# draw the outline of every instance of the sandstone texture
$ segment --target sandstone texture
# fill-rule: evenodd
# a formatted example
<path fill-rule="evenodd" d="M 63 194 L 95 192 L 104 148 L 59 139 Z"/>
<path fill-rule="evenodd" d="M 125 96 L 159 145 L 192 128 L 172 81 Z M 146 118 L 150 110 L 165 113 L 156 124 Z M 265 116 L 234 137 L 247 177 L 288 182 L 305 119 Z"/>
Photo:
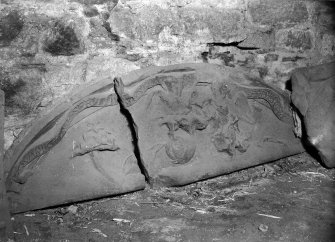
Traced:
<path fill-rule="evenodd" d="M 13 213 L 106 196 L 122 194 L 145 188 L 147 183 L 153 186 L 179 186 L 275 160 L 304 151 L 299 138 L 295 137 L 293 130 L 293 122 L 287 93 L 264 83 L 258 78 L 240 69 L 207 64 L 180 64 L 163 67 L 152 67 L 134 71 L 121 77 L 108 78 L 82 89 L 67 97 L 55 108 L 22 132 L 11 147 L 6 153 L 5 164 L 6 187 Z"/>
<path fill-rule="evenodd" d="M 283 0 L 285 1 L 265 0 L 257 0 L 253 1 L 249 1 L 249 12 L 253 22 L 266 25 L 279 25 L 287 27 L 296 25 L 297 24 L 303 23 L 308 20 L 308 10 L 305 2 L 301 1 L 291 1 Z"/>
<path fill-rule="evenodd" d="M 293 69 L 328 62 L 334 60 L 334 3 L 320 1 L 230 0 L 226 1 L 212 0 L 160 0 L 156 1 L 142 0 L 16 0 L 1 0 L 0 7 L 0 86 L 6 93 L 5 146 L 7 150 L 18 134 L 34 119 L 41 116 L 57 105 L 60 99 L 82 84 L 96 82 L 107 77 L 121 76 L 134 70 L 151 66 L 161 66 L 182 63 L 209 63 L 233 67 L 242 67 L 247 71 L 280 88 L 284 89 Z"/>
<path fill-rule="evenodd" d="M 136 126 L 138 138 L 138 144 L 142 160 L 154 184 L 169 186 L 178 186 L 216 176 L 290 155 L 303 150 L 299 140 L 294 135 L 292 131 L 292 120 L 288 98 L 285 94 L 257 81 L 242 71 L 229 67 L 223 68 L 215 65 L 201 64 L 184 64 L 146 70 L 136 71 L 136 78 L 125 77 L 119 92 L 124 105 L 129 111 Z"/>
<path fill-rule="evenodd" d="M 0 134 L 1 132 L 0 139 L 0 240 L 4 240 L 7 238 L 12 238 L 13 236 L 12 234 L 13 232 L 10 218 L 8 202 L 5 184 L 4 159 L 3 153 L 4 151 L 4 138 L 3 134 L 4 122 L 4 92 L 0 90 Z"/>
<path fill-rule="evenodd" d="M 121 194 L 145 188 L 145 179 L 138 168 L 137 161 L 133 151 L 132 138 L 126 119 L 121 114 L 116 95 L 113 91 L 112 85 L 106 80 L 70 96 L 61 104 L 49 114 L 38 120 L 28 129 L 21 133 L 20 137 L 7 153 L 5 167 L 7 179 L 6 185 L 11 203 L 11 211 L 16 212 L 29 210 L 110 195 Z"/>
<path fill-rule="evenodd" d="M 301 115 L 303 120 L 305 135 L 309 142 L 311 144 L 316 147 L 325 166 L 330 167 L 335 167 L 335 133 L 334 135 L 335 126 L 335 62 L 325 64 L 307 68 L 301 68 L 294 71 L 292 78 L 292 101 Z"/>

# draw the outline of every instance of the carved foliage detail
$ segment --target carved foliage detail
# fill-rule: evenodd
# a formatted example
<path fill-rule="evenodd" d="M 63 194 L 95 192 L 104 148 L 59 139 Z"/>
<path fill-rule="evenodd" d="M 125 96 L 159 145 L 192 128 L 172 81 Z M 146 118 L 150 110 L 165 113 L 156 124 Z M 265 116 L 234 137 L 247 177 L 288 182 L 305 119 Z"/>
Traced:
<path fill-rule="evenodd" d="M 163 82 L 159 83 L 163 90 L 157 90 L 149 94 L 149 99 L 148 109 L 155 102 L 160 104 L 160 110 L 163 110 L 163 115 L 159 116 L 160 125 L 165 125 L 168 129 L 168 136 L 169 140 L 165 145 L 165 152 L 174 164 L 184 164 L 191 161 L 195 154 L 196 150 L 196 145 L 197 133 L 202 132 L 210 133 L 212 143 L 218 152 L 224 152 L 233 157 L 237 152 L 241 153 L 246 152 L 250 144 L 252 130 L 255 122 L 253 115 L 253 111 L 248 102 L 247 96 L 242 92 L 237 89 L 220 82 L 198 82 L 195 76 L 192 83 L 185 75 L 178 78 L 173 76 L 165 77 Z M 243 126 L 243 130 L 238 129 L 240 122 L 244 122 L 248 127 Z M 184 131 L 182 136 L 176 134 L 178 130 Z"/>
<path fill-rule="evenodd" d="M 233 157 L 237 152 L 242 153 L 246 152 L 250 144 L 249 142 L 251 138 L 253 126 L 255 122 L 253 115 L 252 107 L 249 105 L 247 97 L 244 93 L 235 88 L 224 83 L 213 83 L 211 89 L 213 94 L 216 111 L 212 117 L 214 133 L 210 139 L 218 152 L 224 152 Z M 245 124 L 242 130 L 239 126 L 242 121 Z"/>

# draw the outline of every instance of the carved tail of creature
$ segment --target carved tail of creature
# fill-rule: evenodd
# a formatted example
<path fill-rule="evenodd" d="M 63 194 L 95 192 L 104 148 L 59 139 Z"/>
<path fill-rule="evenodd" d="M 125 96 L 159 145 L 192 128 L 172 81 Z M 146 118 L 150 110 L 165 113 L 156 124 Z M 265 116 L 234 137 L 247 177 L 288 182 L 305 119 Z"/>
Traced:
<path fill-rule="evenodd" d="M 76 103 L 72 109 L 66 113 L 66 118 L 61 127 L 53 137 L 45 142 L 41 143 L 30 149 L 28 149 L 29 145 L 27 147 L 17 159 L 13 165 L 9 173 L 8 178 L 10 177 L 12 179 L 7 179 L 7 187 L 10 187 L 11 182 L 13 181 L 17 183 L 24 184 L 27 180 L 32 174 L 32 171 L 36 165 L 37 162 L 40 157 L 46 154 L 56 145 L 60 142 L 70 127 L 73 120 L 79 113 L 88 108 L 93 107 L 99 107 L 112 106 L 117 104 L 117 98 L 115 94 L 109 94 L 103 93 L 90 96 Z M 51 127 L 49 127 L 47 131 L 56 125 L 55 124 Z M 28 169 L 26 168 L 30 165 L 33 166 Z M 32 142 L 28 143 L 31 144 Z"/>
<path fill-rule="evenodd" d="M 32 139 L 21 153 L 13 164 L 9 172 L 7 182 L 7 187 L 11 187 L 12 182 L 24 184 L 33 173 L 34 169 L 38 163 L 38 161 L 42 156 L 47 154 L 52 148 L 60 142 L 68 130 L 72 126 L 72 122 L 75 117 L 85 109 L 93 107 L 100 107 L 113 106 L 120 103 L 121 108 L 129 123 L 131 129 L 134 142 L 135 152 L 142 171 L 148 181 L 150 180 L 147 172 L 141 162 L 140 154 L 137 143 L 137 134 L 136 125 L 133 121 L 130 114 L 125 108 L 132 105 L 134 101 L 132 98 L 126 96 L 123 91 L 123 81 L 119 78 L 114 79 L 114 87 L 117 94 L 108 92 L 94 93 L 84 99 L 79 101 L 69 110 L 56 117 L 56 119 L 52 120 L 52 125 L 50 122 L 42 129 L 43 133 L 40 132 L 32 138 Z M 46 141 L 37 145 L 33 146 L 33 143 L 36 141 L 55 126 L 57 122 L 62 122 L 62 123 L 59 129 L 53 137 Z M 60 119 L 60 117 L 65 115 L 65 118 Z"/>
<path fill-rule="evenodd" d="M 293 120 L 289 105 L 285 103 L 284 97 L 275 91 L 269 88 L 265 87 L 248 87 L 240 85 L 238 85 L 238 89 L 239 88 L 246 93 L 248 99 L 261 99 L 266 101 L 277 118 L 283 122 L 287 123 L 292 124 Z"/>

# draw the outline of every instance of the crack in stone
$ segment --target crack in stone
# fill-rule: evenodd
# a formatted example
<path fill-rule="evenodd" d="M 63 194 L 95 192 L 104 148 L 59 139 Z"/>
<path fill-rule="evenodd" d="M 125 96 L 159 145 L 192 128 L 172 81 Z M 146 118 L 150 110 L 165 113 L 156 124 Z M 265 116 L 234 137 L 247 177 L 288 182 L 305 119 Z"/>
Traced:
<path fill-rule="evenodd" d="M 143 162 L 140 152 L 138 141 L 138 129 L 136 124 L 131 114 L 127 108 L 125 104 L 124 95 L 124 86 L 121 78 L 120 77 L 116 77 L 113 82 L 114 82 L 114 89 L 117 96 L 117 100 L 120 106 L 120 112 L 126 119 L 128 123 L 128 126 L 131 132 L 133 146 L 134 148 L 134 154 L 137 160 L 137 163 L 140 170 L 145 179 L 148 184 L 151 184 L 151 179 L 147 170 Z"/>
<path fill-rule="evenodd" d="M 207 43 L 207 46 L 211 47 L 212 46 L 230 47 L 228 46 L 236 47 L 237 49 L 244 50 L 256 50 L 260 48 L 256 47 L 243 47 L 238 45 L 241 44 L 244 40 L 241 41 L 237 41 L 228 43 L 220 42 L 215 42 Z"/>

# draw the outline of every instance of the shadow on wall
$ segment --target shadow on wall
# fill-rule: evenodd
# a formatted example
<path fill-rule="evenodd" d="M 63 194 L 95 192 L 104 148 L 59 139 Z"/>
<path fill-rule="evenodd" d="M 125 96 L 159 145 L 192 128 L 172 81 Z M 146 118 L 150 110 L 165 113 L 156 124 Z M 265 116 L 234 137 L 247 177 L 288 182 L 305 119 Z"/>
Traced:
<path fill-rule="evenodd" d="M 11 11 L 6 15 L 1 18 L 0 19 L 0 47 L 8 46 L 18 35 L 21 31 L 23 27 L 24 23 L 21 16 L 18 11 Z"/>
<path fill-rule="evenodd" d="M 66 25 L 60 21 L 56 21 L 51 29 L 44 42 L 44 51 L 49 53 L 54 56 L 62 55 L 67 56 L 69 56 L 79 54 L 83 52 L 83 49 L 73 27 L 70 25 Z"/>

